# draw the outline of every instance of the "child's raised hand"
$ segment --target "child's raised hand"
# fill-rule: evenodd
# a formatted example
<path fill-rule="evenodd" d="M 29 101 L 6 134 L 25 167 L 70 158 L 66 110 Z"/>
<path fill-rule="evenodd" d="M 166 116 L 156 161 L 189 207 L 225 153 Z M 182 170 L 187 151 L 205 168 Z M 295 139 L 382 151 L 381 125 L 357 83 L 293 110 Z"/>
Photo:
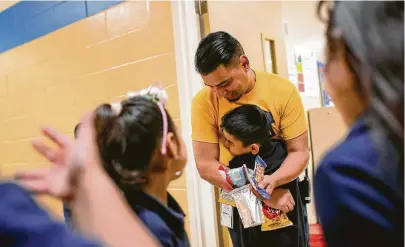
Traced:
<path fill-rule="evenodd" d="M 82 120 L 77 142 L 66 135 L 52 128 L 48 127 L 42 129 L 42 133 L 56 145 L 56 148 L 53 148 L 40 141 L 34 141 L 33 146 L 36 151 L 51 163 L 50 169 L 42 170 L 34 170 L 16 173 L 15 176 L 21 184 L 33 192 L 41 194 L 47 194 L 64 199 L 71 197 L 81 171 L 83 167 L 90 168 L 99 166 L 99 155 L 95 139 L 93 114 L 89 113 L 84 116 Z"/>

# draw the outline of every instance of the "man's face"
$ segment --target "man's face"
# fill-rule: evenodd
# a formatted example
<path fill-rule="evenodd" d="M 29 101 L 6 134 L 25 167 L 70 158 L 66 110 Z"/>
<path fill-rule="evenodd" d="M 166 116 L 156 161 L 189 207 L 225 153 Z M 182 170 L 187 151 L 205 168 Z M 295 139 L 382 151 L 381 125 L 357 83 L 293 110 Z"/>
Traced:
<path fill-rule="evenodd" d="M 250 68 L 249 63 L 246 56 L 242 56 L 238 60 L 226 67 L 223 65 L 218 66 L 214 71 L 207 75 L 202 75 L 205 85 L 210 87 L 220 98 L 224 97 L 231 102 L 239 100 L 249 87 L 248 82 L 248 72 Z"/>
<path fill-rule="evenodd" d="M 225 139 L 225 147 L 229 149 L 229 150 L 233 156 L 237 156 L 245 154 L 250 153 L 252 152 L 252 148 L 251 145 L 247 146 L 243 146 L 245 145 L 238 139 L 224 130 L 223 132 Z"/>

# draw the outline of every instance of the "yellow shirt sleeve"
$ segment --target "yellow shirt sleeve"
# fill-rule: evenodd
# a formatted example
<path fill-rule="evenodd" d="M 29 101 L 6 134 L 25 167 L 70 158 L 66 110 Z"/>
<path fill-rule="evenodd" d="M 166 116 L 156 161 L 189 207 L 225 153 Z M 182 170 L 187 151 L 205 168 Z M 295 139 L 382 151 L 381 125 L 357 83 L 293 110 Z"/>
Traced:
<path fill-rule="evenodd" d="M 284 110 L 281 115 L 280 125 L 280 129 L 282 133 L 284 140 L 288 140 L 293 139 L 303 134 L 307 129 L 307 125 L 304 108 L 302 102 L 301 98 L 296 88 L 294 87 L 292 92 L 285 105 Z"/>
<path fill-rule="evenodd" d="M 195 141 L 211 143 L 219 143 L 217 122 L 216 121 L 216 115 L 215 110 L 213 105 L 210 101 L 210 96 L 208 92 L 203 89 L 193 98 L 192 105 L 191 121 L 192 125 L 192 140 Z"/>

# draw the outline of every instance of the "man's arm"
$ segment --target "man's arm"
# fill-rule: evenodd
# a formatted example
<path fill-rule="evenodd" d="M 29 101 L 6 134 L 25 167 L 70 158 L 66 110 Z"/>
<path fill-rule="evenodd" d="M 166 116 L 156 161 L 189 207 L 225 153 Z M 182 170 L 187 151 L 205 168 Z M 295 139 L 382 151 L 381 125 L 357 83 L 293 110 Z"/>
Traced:
<path fill-rule="evenodd" d="M 193 149 L 197 168 L 201 178 L 207 181 L 213 185 L 228 190 L 232 188 L 219 173 L 218 168 L 223 165 L 219 162 L 219 144 L 218 131 L 219 131 L 216 119 L 216 112 L 213 106 L 210 102 L 209 90 L 203 89 L 194 98 L 192 104 L 191 120 L 192 124 L 192 129 Z"/>
<path fill-rule="evenodd" d="M 228 190 L 232 188 L 220 174 L 219 175 L 218 168 L 223 165 L 219 161 L 219 143 L 208 143 L 196 141 L 193 141 L 193 149 L 197 168 L 201 178 L 207 181 L 213 185 Z"/>
<path fill-rule="evenodd" d="M 305 169 L 307 165 L 309 158 L 308 140 L 307 131 L 305 133 L 293 139 L 286 141 L 287 145 L 288 154 L 286 158 L 278 170 L 276 170 L 273 174 L 264 176 L 264 179 L 258 184 L 262 188 L 266 188 L 267 193 L 271 195 L 274 189 L 280 186 L 288 183 L 292 181 L 298 177 Z"/>
<path fill-rule="evenodd" d="M 273 181 L 274 179 L 275 187 L 277 187 L 286 184 L 292 181 L 298 177 L 305 169 L 308 163 L 309 158 L 308 137 L 307 131 L 305 133 L 293 139 L 286 141 L 287 146 L 288 154 L 286 158 L 279 169 L 271 175 Z"/>
<path fill-rule="evenodd" d="M 278 170 L 269 176 L 265 176 L 263 180 L 259 185 L 260 187 L 265 188 L 270 195 L 275 188 L 290 182 L 297 178 L 304 171 L 309 159 L 308 134 L 304 108 L 299 94 L 296 88 L 293 85 L 289 97 L 283 97 L 280 102 L 282 106 L 280 110 L 281 112 L 280 128 L 282 132 L 282 136 L 286 143 L 288 154 L 286 158 Z"/>

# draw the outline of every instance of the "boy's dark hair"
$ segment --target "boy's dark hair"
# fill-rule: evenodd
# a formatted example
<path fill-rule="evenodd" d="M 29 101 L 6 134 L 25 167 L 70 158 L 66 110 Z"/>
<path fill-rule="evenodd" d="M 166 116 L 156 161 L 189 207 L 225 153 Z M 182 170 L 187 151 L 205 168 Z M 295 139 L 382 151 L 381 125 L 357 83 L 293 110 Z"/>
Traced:
<path fill-rule="evenodd" d="M 151 100 L 140 96 L 127 99 L 122 102 L 122 109 L 117 116 L 110 104 L 104 104 L 99 106 L 95 111 L 95 124 L 97 141 L 103 166 L 109 175 L 114 181 L 124 192 L 128 189 L 137 189 L 148 182 L 147 177 L 147 172 L 160 172 L 163 168 L 158 166 L 154 167 L 150 165 L 156 150 L 160 150 L 160 148 L 163 132 L 163 120 L 161 112 L 157 104 Z M 169 114 L 167 113 L 168 131 L 175 133 L 175 126 Z"/>
<path fill-rule="evenodd" d="M 74 129 L 74 136 L 76 140 L 78 136 L 78 131 L 80 126 L 80 123 L 76 125 Z"/>
<path fill-rule="evenodd" d="M 256 143 L 261 145 L 265 143 L 270 137 L 269 126 L 268 120 L 265 112 L 257 106 L 253 105 L 246 104 L 232 110 L 227 113 L 222 117 L 222 121 L 221 128 L 238 139 L 246 146 Z"/>
<path fill-rule="evenodd" d="M 215 70 L 218 66 L 222 65 L 227 66 L 231 64 L 234 60 L 238 58 L 242 55 L 244 55 L 244 51 L 239 41 L 231 35 L 227 33 L 222 31 L 211 33 L 202 39 L 199 44 L 196 52 L 194 60 L 196 69 L 199 74 L 205 75 L 209 74 Z"/>

